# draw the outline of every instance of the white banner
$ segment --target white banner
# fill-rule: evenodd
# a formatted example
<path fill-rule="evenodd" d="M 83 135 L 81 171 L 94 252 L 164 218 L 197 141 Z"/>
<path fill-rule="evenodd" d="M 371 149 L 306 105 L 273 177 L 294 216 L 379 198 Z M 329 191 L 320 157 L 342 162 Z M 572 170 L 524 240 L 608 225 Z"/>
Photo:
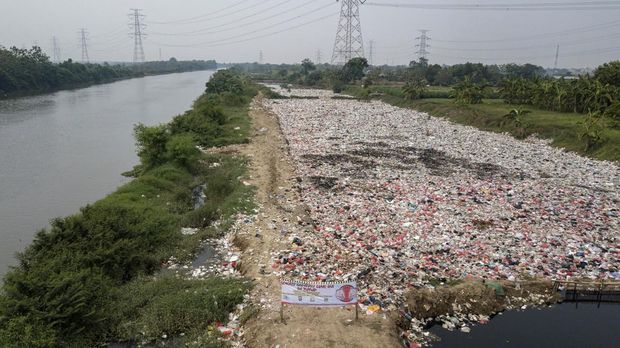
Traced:
<path fill-rule="evenodd" d="M 282 304 L 296 305 L 319 306 L 339 306 L 352 305 L 356 304 L 358 299 L 356 282 L 342 283 L 316 283 L 296 281 L 282 281 L 281 285 L 282 289 L 281 300 Z"/>

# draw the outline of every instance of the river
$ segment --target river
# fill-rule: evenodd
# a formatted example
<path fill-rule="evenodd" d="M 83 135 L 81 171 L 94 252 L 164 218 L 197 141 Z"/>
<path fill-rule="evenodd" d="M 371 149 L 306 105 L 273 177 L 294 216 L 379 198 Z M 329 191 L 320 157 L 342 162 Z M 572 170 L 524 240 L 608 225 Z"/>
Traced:
<path fill-rule="evenodd" d="M 493 348 L 502 347 L 511 348 L 532 347 L 559 348 L 580 347 L 601 348 L 618 346 L 620 339 L 620 304 L 603 304 L 599 305 L 591 303 L 563 303 L 546 308 L 534 308 L 521 311 L 507 311 L 493 318 L 488 324 L 474 326 L 469 334 L 458 331 L 448 331 L 437 325 L 430 330 L 442 340 L 432 344 L 431 348 L 451 348 L 464 347 Z"/>
<path fill-rule="evenodd" d="M 120 175 L 138 163 L 132 131 L 134 124 L 139 123 L 150 125 L 167 122 L 174 116 L 190 108 L 193 101 L 204 91 L 205 84 L 214 71 L 201 71 L 140 78 L 45 95 L 0 101 L 0 275 L 4 274 L 10 265 L 15 265 L 15 252 L 23 250 L 32 240 L 37 231 L 48 226 L 51 219 L 76 213 L 83 206 L 103 197 L 129 180 Z"/>

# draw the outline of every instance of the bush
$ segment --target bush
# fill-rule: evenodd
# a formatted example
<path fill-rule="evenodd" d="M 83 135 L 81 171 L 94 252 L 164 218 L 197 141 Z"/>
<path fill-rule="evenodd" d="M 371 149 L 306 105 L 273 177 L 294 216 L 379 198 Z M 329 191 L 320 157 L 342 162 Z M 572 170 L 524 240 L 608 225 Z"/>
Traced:
<path fill-rule="evenodd" d="M 457 103 L 466 104 L 477 104 L 481 103 L 483 98 L 485 94 L 486 86 L 472 82 L 472 81 L 469 77 L 465 77 L 464 80 L 459 83 L 453 87 L 453 96 Z"/>
<path fill-rule="evenodd" d="M 148 127 L 143 124 L 137 124 L 134 128 L 134 135 L 136 139 L 137 152 L 142 164 L 148 168 L 164 163 L 166 159 L 166 144 L 170 137 L 170 133 L 165 125 L 163 125 Z"/>
<path fill-rule="evenodd" d="M 426 81 L 421 79 L 412 80 L 407 82 L 402 89 L 404 97 L 409 100 L 414 100 L 422 98 L 427 91 L 426 85 Z"/>
<path fill-rule="evenodd" d="M 170 139 L 166 144 L 166 156 L 172 161 L 180 165 L 188 168 L 192 165 L 194 165 L 200 156 L 201 152 L 197 148 L 194 140 L 194 136 L 190 134 L 179 134 L 171 137 Z"/>
<path fill-rule="evenodd" d="M 147 278 L 138 279 L 115 291 L 115 300 L 112 305 L 110 312 L 115 313 L 116 321 L 121 323 L 118 327 L 118 331 L 114 336 L 129 340 L 138 337 L 142 337 L 148 341 L 156 340 L 164 334 L 169 335 L 177 335 L 191 331 L 204 332 L 208 330 L 208 326 L 217 321 L 224 323 L 228 321 L 228 313 L 234 311 L 237 304 L 243 301 L 243 296 L 250 287 L 250 282 L 240 279 L 209 278 L 204 280 L 179 278 L 174 275 L 170 274 L 161 276 L 154 280 Z"/>
<path fill-rule="evenodd" d="M 206 94 L 218 94 L 228 92 L 239 95 L 243 93 L 244 89 L 244 84 L 242 80 L 239 75 L 234 73 L 229 70 L 220 70 L 211 76 L 210 80 L 206 84 Z"/>
<path fill-rule="evenodd" d="M 612 86 L 620 87 L 620 61 L 611 61 L 613 62 L 606 63 L 600 66 L 595 70 L 594 74 L 594 78 L 600 81 L 604 84 L 614 85 Z"/>

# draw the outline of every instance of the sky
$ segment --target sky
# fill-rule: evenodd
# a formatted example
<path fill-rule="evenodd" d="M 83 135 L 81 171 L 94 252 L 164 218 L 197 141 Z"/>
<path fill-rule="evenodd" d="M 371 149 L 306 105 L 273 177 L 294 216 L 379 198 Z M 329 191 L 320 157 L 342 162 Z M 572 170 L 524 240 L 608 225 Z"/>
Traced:
<path fill-rule="evenodd" d="M 334 0 L 49 0 L 0 0 L 0 46 L 30 47 L 36 43 L 52 56 L 52 36 L 56 37 L 62 59 L 81 60 L 79 28 L 86 28 L 90 61 L 129 61 L 133 59 L 134 41 L 130 34 L 130 8 L 142 8 L 145 37 L 143 43 L 146 60 L 170 59 L 214 59 L 220 62 L 258 62 L 262 50 L 263 61 L 270 63 L 295 63 L 307 58 L 317 61 L 319 50 L 322 62 L 330 62 L 338 23 L 341 3 Z M 469 61 L 489 64 L 530 63 L 553 68 L 557 45 L 559 49 L 558 67 L 576 68 L 593 67 L 608 61 L 620 59 L 620 1 L 597 1 L 587 9 L 578 7 L 593 1 L 557 0 L 536 1 L 528 0 L 370 0 L 360 6 L 360 18 L 365 51 L 368 58 L 371 39 L 373 43 L 372 64 L 406 64 L 417 57 L 415 43 L 421 29 L 426 29 L 430 38 L 429 59 L 431 63 L 452 64 Z M 456 10 L 453 5 L 503 5 L 511 8 L 499 10 Z M 542 10 L 519 10 L 530 4 L 543 4 L 551 2 L 578 4 L 560 8 L 546 7 Z M 375 4 L 396 4 L 419 5 L 412 7 L 382 7 Z M 599 5 L 606 8 L 591 10 Z"/>

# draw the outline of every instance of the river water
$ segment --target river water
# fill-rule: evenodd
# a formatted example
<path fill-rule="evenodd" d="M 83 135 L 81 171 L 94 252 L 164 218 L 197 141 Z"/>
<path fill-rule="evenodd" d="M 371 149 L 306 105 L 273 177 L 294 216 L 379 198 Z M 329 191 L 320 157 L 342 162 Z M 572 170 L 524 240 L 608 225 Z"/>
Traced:
<path fill-rule="evenodd" d="M 522 311 L 507 311 L 495 317 L 485 325 L 475 325 L 469 334 L 458 331 L 447 331 L 439 325 L 432 327 L 430 331 L 440 337 L 441 341 L 432 344 L 432 348 L 449 348 L 466 347 L 489 348 L 503 347 L 507 348 L 538 347 L 552 348 L 587 347 L 593 348 L 616 347 L 620 346 L 620 304 L 613 304 L 573 303 L 566 302 L 546 308 L 535 308 Z"/>
<path fill-rule="evenodd" d="M 48 226 L 50 219 L 76 213 L 80 207 L 100 199 L 128 180 L 120 175 L 139 162 L 135 152 L 135 142 L 132 135 L 133 125 L 140 122 L 149 125 L 167 122 L 174 116 L 190 108 L 192 103 L 204 90 L 206 82 L 213 72 L 201 71 L 157 76 L 126 80 L 87 88 L 31 97 L 0 101 L 0 275 L 4 274 L 10 265 L 15 264 L 14 252 L 23 250 L 32 240 L 37 231 Z"/>

